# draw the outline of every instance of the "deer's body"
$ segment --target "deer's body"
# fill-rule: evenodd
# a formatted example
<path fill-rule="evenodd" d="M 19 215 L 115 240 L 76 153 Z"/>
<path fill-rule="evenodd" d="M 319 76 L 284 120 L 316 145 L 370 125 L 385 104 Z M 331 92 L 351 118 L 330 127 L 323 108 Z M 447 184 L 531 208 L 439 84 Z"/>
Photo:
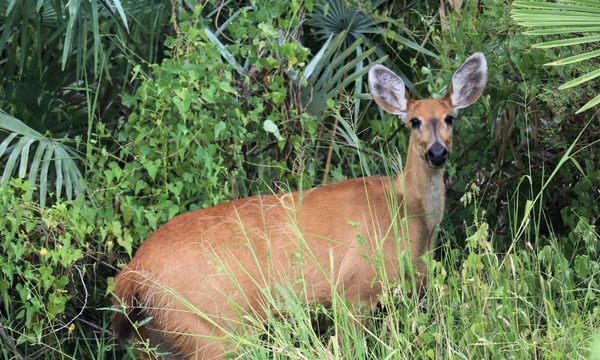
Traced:
<path fill-rule="evenodd" d="M 280 284 L 291 286 L 310 302 L 330 305 L 333 287 L 354 305 L 375 305 L 382 290 L 382 281 L 374 266 L 376 255 L 383 254 L 386 281 L 397 278 L 399 251 L 407 251 L 416 265 L 417 281 L 423 281 L 426 268 L 420 257 L 434 245 L 436 230 L 442 219 L 445 195 L 443 165 L 451 148 L 451 124 L 442 123 L 447 116 L 455 116 L 458 106 L 452 96 L 439 100 L 410 100 L 391 76 L 389 70 L 380 66 L 370 70 L 370 86 L 374 99 L 386 110 L 412 120 L 415 135 L 411 135 L 407 160 L 403 173 L 395 177 L 377 177 L 353 179 L 297 193 L 253 197 L 225 203 L 175 217 L 148 238 L 125 269 L 115 279 L 115 291 L 128 315 L 116 314 L 114 318 L 115 330 L 124 338 L 132 334 L 131 320 L 139 321 L 152 316 L 151 322 L 143 326 L 137 335 L 179 358 L 218 358 L 224 355 L 223 343 L 218 339 L 227 331 L 240 326 L 241 316 L 249 314 L 260 318 L 269 310 L 264 291 Z M 406 219 L 406 227 L 401 226 L 401 219 Z M 417 128 L 415 118 L 421 122 Z"/>

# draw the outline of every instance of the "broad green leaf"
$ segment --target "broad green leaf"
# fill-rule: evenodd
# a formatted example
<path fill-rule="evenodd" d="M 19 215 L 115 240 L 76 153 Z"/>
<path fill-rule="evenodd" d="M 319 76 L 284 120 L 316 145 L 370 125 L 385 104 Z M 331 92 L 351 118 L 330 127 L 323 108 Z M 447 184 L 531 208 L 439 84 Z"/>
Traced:
<path fill-rule="evenodd" d="M 271 120 L 268 119 L 263 122 L 263 127 L 265 131 L 274 135 L 277 139 L 278 140 L 284 140 L 284 139 L 281 135 L 278 126 Z"/>

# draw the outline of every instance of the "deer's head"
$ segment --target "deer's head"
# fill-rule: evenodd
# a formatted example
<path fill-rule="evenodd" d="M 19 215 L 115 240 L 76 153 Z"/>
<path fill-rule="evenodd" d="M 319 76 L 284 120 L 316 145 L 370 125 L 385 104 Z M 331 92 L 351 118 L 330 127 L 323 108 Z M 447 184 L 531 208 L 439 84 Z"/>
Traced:
<path fill-rule="evenodd" d="M 405 85 L 401 78 L 389 69 L 381 65 L 373 65 L 369 71 L 369 86 L 372 97 L 379 106 L 386 111 L 399 116 L 411 129 L 411 147 L 408 151 L 413 151 L 432 168 L 441 168 L 449 157 L 452 147 L 452 126 L 459 110 L 472 104 L 481 96 L 487 81 L 487 64 L 483 53 L 475 53 L 466 60 L 454 74 L 446 96 L 440 99 L 433 99 L 417 100 L 411 99 L 406 90 Z"/>

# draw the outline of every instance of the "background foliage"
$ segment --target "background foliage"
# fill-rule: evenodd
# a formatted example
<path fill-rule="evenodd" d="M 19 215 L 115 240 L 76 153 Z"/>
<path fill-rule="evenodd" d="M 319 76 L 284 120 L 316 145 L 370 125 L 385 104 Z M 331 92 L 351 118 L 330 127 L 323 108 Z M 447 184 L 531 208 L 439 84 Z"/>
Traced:
<path fill-rule="evenodd" d="M 600 327 L 598 241 L 600 170 L 597 108 L 574 115 L 599 89 L 594 81 L 559 92 L 555 89 L 566 80 L 597 70 L 598 61 L 577 62 L 567 67 L 543 67 L 547 63 L 591 48 L 531 49 L 538 39 L 527 37 L 509 16 L 509 3 L 500 0 L 435 2 L 363 1 L 206 1 L 40 1 L 16 0 L 0 4 L 1 107 L 0 164 L 2 170 L 0 234 L 0 347 L 3 358 L 121 358 L 132 353 L 119 347 L 111 337 L 109 299 L 112 278 L 148 234 L 177 214 L 244 196 L 301 189 L 356 176 L 389 173 L 399 154 L 406 154 L 408 133 L 397 119 L 382 113 L 367 99 L 364 75 L 369 63 L 380 61 L 404 76 L 413 96 L 443 96 L 453 71 L 474 51 L 484 51 L 489 65 L 489 82 L 484 97 L 456 120 L 454 150 L 447 172 L 447 212 L 426 298 L 388 299 L 387 312 L 372 314 L 369 336 L 348 331 L 338 350 L 309 324 L 306 308 L 298 307 L 299 321 L 283 324 L 273 319 L 247 350 L 255 357 L 266 357 L 287 340 L 285 356 L 316 358 L 452 357 L 449 349 L 468 358 L 501 356 L 581 357 L 598 355 L 587 350 Z M 336 307 L 318 310 L 342 323 L 349 315 Z M 299 346 L 289 334 L 307 334 Z"/>

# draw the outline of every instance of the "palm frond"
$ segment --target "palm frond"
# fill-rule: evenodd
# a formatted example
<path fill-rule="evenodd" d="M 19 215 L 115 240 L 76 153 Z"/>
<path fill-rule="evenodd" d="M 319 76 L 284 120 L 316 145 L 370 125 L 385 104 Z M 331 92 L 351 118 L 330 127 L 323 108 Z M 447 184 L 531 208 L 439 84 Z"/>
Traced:
<path fill-rule="evenodd" d="M 343 0 L 329 0 L 323 1 L 316 4 L 313 12 L 309 14 L 307 24 L 313 28 L 317 36 L 322 40 L 328 39 L 331 35 L 336 36 L 345 31 L 348 35 L 346 46 L 359 38 L 367 34 L 376 34 L 380 32 L 376 22 L 366 14 L 358 9 L 346 4 Z"/>
<path fill-rule="evenodd" d="M 64 193 L 68 200 L 83 193 L 83 187 L 84 179 L 75 161 L 81 159 L 74 150 L 61 142 L 47 137 L 28 126 L 23 122 L 0 110 L 0 128 L 8 133 L 0 145 L 0 168 L 2 172 L 1 182 L 6 182 L 15 175 L 23 179 L 27 177 L 31 187 L 31 193 L 37 189 L 41 207 L 46 206 L 49 193 L 48 189 L 50 180 L 54 180 L 54 197 L 59 200 Z M 34 155 L 30 160 L 30 151 L 32 147 L 37 148 Z M 55 172 L 50 172 L 52 167 Z M 55 164 L 51 167 L 51 163 Z"/>
<path fill-rule="evenodd" d="M 375 52 L 375 48 L 371 48 L 363 52 L 361 46 L 362 40 L 357 40 L 344 50 L 340 51 L 347 35 L 344 31 L 334 38 L 329 38 L 315 56 L 309 63 L 306 68 L 304 74 L 308 80 L 306 85 L 302 88 L 302 102 L 306 110 L 313 115 L 319 115 L 325 110 L 327 101 L 335 96 L 353 82 L 358 83 L 362 83 L 362 77 L 369 70 L 364 65 L 367 58 Z M 354 92 L 357 97 L 360 93 L 360 88 L 355 86 Z M 385 57 L 375 62 L 379 63 L 385 60 Z"/>
<path fill-rule="evenodd" d="M 521 26 L 535 29 L 524 32 L 526 35 L 541 36 L 572 34 L 582 34 L 579 36 L 544 41 L 533 46 L 544 49 L 577 45 L 599 43 L 600 37 L 600 2 L 596 0 L 567 0 L 560 2 L 538 1 L 513 1 L 512 17 Z M 545 64 L 549 66 L 558 66 L 571 64 L 591 59 L 600 55 L 600 50 L 590 50 L 583 53 L 574 55 Z M 576 86 L 600 76 L 600 69 L 596 69 L 567 82 L 559 87 L 560 90 Z M 600 94 L 581 107 L 576 113 L 580 113 L 593 107 L 600 103 Z"/>

